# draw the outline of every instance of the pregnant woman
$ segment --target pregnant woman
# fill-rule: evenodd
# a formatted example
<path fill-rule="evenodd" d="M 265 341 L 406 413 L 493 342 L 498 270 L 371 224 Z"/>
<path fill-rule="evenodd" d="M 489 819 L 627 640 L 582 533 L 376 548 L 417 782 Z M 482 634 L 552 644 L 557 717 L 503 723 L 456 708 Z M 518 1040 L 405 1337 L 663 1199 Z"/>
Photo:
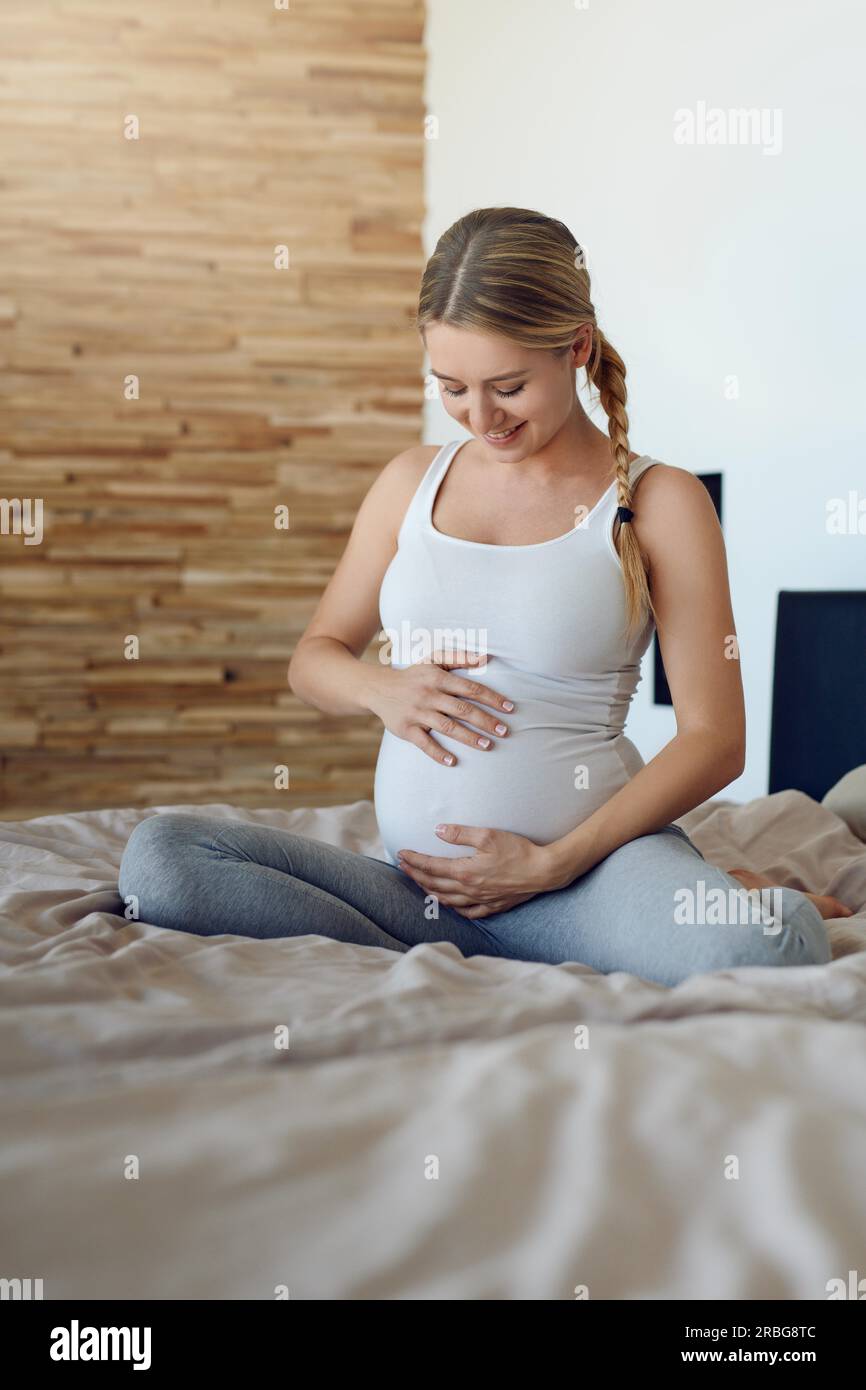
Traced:
<path fill-rule="evenodd" d="M 421 942 L 449 941 L 466 956 L 484 954 L 629 972 L 670 986 L 695 973 L 743 965 L 813 965 L 831 959 L 824 917 L 846 911 L 838 903 L 779 886 L 751 902 L 745 891 L 771 880 L 710 865 L 674 820 L 720 791 L 744 769 L 744 702 L 722 535 L 710 497 L 694 475 L 629 450 L 624 362 L 597 324 L 581 249 L 563 223 L 527 209 L 493 208 L 470 212 L 442 235 L 422 279 L 418 327 L 447 411 L 469 438 L 401 452 L 380 472 L 361 505 L 344 554 L 290 663 L 290 687 L 305 702 L 334 715 L 373 712 L 384 726 L 373 792 L 385 861 L 273 828 L 179 813 L 149 816 L 134 829 L 123 856 L 120 895 L 136 895 L 141 919 L 187 932 L 272 937 L 315 934 L 404 952 Z M 652 631 L 657 629 L 676 714 L 677 734 L 646 766 L 623 728 Z M 609 433 L 596 428 L 580 403 L 576 374 L 581 367 L 600 398 Z M 376 662 L 360 659 L 381 628 L 388 640 Z"/>

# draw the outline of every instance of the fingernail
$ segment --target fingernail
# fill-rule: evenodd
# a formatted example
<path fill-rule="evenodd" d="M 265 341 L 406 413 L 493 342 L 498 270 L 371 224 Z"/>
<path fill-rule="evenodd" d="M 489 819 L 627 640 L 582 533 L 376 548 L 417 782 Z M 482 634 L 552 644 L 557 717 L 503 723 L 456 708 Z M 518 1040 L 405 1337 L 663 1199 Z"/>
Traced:
<path fill-rule="evenodd" d="M 507 730 L 505 725 L 499 722 L 495 727 L 495 731 L 497 734 L 504 735 Z"/>
<path fill-rule="evenodd" d="M 514 707 L 513 702 L 507 701 L 503 701 L 503 707 L 509 711 L 513 711 Z"/>
<path fill-rule="evenodd" d="M 449 765 L 453 765 L 454 761 L 454 756 L 450 754 L 446 754 L 443 761 Z"/>
<path fill-rule="evenodd" d="M 477 741 L 478 745 L 482 748 L 486 748 L 490 747 L 491 741 L 489 738 L 483 737 L 479 737 Z"/>

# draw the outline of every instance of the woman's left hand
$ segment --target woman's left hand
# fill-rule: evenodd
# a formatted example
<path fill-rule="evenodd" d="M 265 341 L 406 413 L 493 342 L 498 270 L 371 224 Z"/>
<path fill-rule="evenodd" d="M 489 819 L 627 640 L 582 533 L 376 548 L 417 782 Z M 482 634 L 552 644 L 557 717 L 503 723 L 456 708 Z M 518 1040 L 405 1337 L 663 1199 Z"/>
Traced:
<path fill-rule="evenodd" d="M 453 908 L 468 918 L 480 918 L 502 911 L 528 900 L 553 886 L 548 847 L 539 845 L 516 833 L 501 830 L 449 824 L 436 834 L 450 843 L 475 847 L 474 855 L 455 857 L 430 856 L 407 850 L 399 850 L 398 860 L 404 872 L 441 903 Z"/>

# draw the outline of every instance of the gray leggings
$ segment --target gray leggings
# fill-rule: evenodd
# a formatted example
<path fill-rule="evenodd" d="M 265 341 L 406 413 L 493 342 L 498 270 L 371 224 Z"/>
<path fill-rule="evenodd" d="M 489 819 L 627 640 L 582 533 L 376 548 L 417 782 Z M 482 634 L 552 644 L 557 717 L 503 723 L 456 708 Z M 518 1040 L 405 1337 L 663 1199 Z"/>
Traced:
<path fill-rule="evenodd" d="M 818 910 L 801 891 L 789 887 L 766 890 L 762 915 L 736 879 L 707 862 L 683 830 L 673 825 L 627 842 L 565 888 L 545 892 L 508 910 L 473 920 L 438 902 L 398 868 L 382 860 L 279 829 L 194 814 L 167 812 L 148 816 L 135 827 L 123 852 L 118 887 L 134 918 L 162 927 L 203 935 L 233 934 L 264 939 L 315 934 L 345 942 L 406 952 L 419 943 L 444 940 L 454 943 L 464 956 L 487 955 L 550 963 L 580 962 L 602 973 L 621 971 L 672 986 L 693 974 L 739 966 L 821 965 L 831 959 L 828 934 Z M 722 908 L 709 908 L 710 894 Z"/>

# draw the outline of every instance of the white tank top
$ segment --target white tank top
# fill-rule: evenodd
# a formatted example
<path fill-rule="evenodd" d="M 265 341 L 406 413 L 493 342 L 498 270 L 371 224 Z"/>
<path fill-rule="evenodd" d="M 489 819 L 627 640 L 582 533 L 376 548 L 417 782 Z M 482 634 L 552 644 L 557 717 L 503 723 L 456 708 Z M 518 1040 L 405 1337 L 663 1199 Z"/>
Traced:
<path fill-rule="evenodd" d="M 514 702 L 515 710 L 498 715 L 510 730 L 503 739 L 491 734 L 492 746 L 485 751 L 432 730 L 432 736 L 459 761 L 450 767 L 436 762 L 415 745 L 384 730 L 375 773 L 374 801 L 379 831 L 390 864 L 400 848 L 446 857 L 475 853 L 470 847 L 450 845 L 435 834 L 435 824 L 445 822 L 512 830 L 542 845 L 562 837 L 601 806 L 645 765 L 640 753 L 623 732 L 630 703 L 641 677 L 640 662 L 654 631 L 652 616 L 628 644 L 623 636 L 627 614 L 622 568 L 611 536 L 618 503 L 615 482 L 578 526 L 552 540 L 528 545 L 494 545 L 451 537 L 433 528 L 434 497 L 463 439 L 445 444 L 434 457 L 409 505 L 398 534 L 398 548 L 384 576 L 380 592 L 380 624 L 392 638 L 391 662 L 402 669 L 436 649 L 459 645 L 488 654 L 487 665 L 453 672 L 482 682 Z M 644 454 L 630 464 L 631 485 L 657 461 Z"/>

